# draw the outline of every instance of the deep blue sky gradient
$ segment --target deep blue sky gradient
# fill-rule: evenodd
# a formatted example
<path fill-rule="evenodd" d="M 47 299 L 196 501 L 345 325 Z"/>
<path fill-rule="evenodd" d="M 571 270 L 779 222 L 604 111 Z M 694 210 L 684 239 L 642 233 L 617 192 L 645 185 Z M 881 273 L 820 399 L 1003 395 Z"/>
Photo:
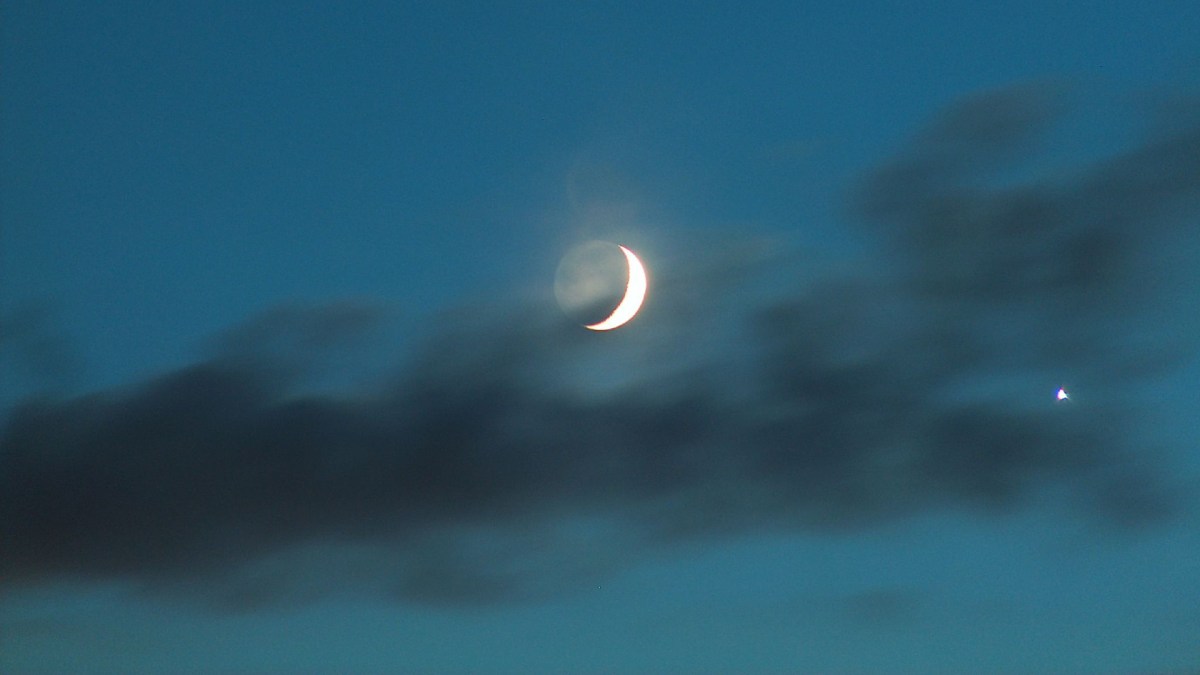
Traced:
<path fill-rule="evenodd" d="M 1163 2 L 832 3 L 278 3 L 6 2 L 0 9 L 0 318 L 3 322 L 0 441 L 24 448 L 8 425 L 22 401 L 39 398 L 72 415 L 89 410 L 78 396 L 137 397 L 142 384 L 229 348 L 266 341 L 252 321 L 267 312 L 266 334 L 298 307 L 369 307 L 383 315 L 383 338 L 324 364 L 321 383 L 390 382 L 396 367 L 418 373 L 398 381 L 440 393 L 461 372 L 480 374 L 476 353 L 445 357 L 441 325 L 480 316 L 464 343 L 490 349 L 487 333 L 561 349 L 541 318 L 559 258 L 573 245 L 594 238 L 622 241 L 641 252 L 652 276 L 651 298 L 641 316 L 600 352 L 534 375 L 602 397 L 621 390 L 650 407 L 690 362 L 728 375 L 733 399 L 752 355 L 731 321 L 779 297 L 824 305 L 822 277 L 893 280 L 901 267 L 886 230 L 865 225 L 857 194 L 874 169 L 923 149 L 920 135 L 950 106 L 1011 87 L 1063 92 L 1073 107 L 1034 164 L 1036 176 L 1072 185 L 1073 171 L 1143 142 L 1140 125 L 1193 124 L 1200 83 L 1200 3 Z M 514 600 L 447 602 L 373 585 L 388 558 L 377 550 L 339 568 L 337 542 L 274 564 L 293 581 L 365 568 L 366 582 L 232 612 L 206 605 L 208 579 L 144 583 L 141 572 L 0 586 L 0 671 L 210 671 L 719 672 L 1107 672 L 1200 668 L 1200 537 L 1192 491 L 1200 482 L 1196 427 L 1197 201 L 1184 185 L 1174 235 L 1134 235 L 1150 251 L 1137 264 L 1160 284 L 1140 318 L 1100 331 L 1088 348 L 1144 341 L 1152 354 L 1181 352 L 1162 373 L 1136 360 L 1134 378 L 1119 379 L 1088 351 L 1049 367 L 1025 368 L 1014 345 L 1011 369 L 963 384 L 962 399 L 1016 390 L 1053 415 L 1055 388 L 1073 384 L 1076 409 L 1105 405 L 1140 415 L 1124 431 L 1155 452 L 1144 464 L 1169 468 L 1180 509 L 1162 522 L 1120 529 L 1070 515 L 1072 477 L 1051 481 L 1010 508 L 973 508 L 948 500 L 861 526 L 797 528 L 778 522 L 648 546 L 636 528 L 571 521 L 545 565 L 570 569 L 540 592 Z M 682 342 L 654 318 L 706 326 Z M 497 546 L 538 548 L 543 537 L 535 528 Z M 748 270 L 768 271 L 730 292 L 710 290 Z M 891 294 L 867 294 L 867 312 L 886 312 Z M 1154 117 L 1166 100 L 1183 112 Z M 0 509 L 0 519 L 39 515 Z"/>

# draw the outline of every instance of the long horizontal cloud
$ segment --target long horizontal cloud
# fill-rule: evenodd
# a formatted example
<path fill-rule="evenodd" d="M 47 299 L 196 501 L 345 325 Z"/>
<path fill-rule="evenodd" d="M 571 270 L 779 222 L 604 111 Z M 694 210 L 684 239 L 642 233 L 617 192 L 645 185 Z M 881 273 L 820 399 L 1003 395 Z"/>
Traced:
<path fill-rule="evenodd" d="M 1138 271 L 1136 241 L 1144 227 L 1178 219 L 1200 187 L 1200 127 L 1148 143 L 1061 181 L 988 188 L 987 173 L 1059 113 L 1059 104 L 1041 90 L 1017 89 L 974 99 L 948 112 L 905 153 L 867 178 L 851 205 L 886 241 L 890 257 L 862 263 L 871 273 L 841 274 L 767 296 L 737 285 L 736 278 L 791 263 L 745 257 L 709 274 L 663 271 L 651 309 L 627 330 L 598 337 L 565 322 L 547 295 L 447 319 L 385 383 L 336 394 L 304 390 L 296 377 L 341 342 L 370 330 L 373 313 L 360 305 L 278 310 L 233 332 L 214 357 L 146 382 L 66 400 L 31 402 L 11 415 L 0 441 L 0 588 L 64 579 L 136 579 L 167 593 L 225 586 L 230 607 L 303 596 L 296 570 L 273 576 L 279 587 L 245 585 L 245 570 L 299 562 L 306 548 L 377 551 L 338 565 L 404 599 L 428 602 L 492 602 L 570 586 L 572 573 L 547 582 L 547 567 L 534 564 L 540 545 L 567 559 L 585 547 L 565 523 L 595 523 L 621 550 L 636 551 L 679 540 L 769 529 L 855 529 L 935 508 L 1005 509 L 1048 482 L 1071 485 L 1089 518 L 1133 528 L 1168 517 L 1176 506 L 1157 465 L 1131 461 L 1142 444 L 1132 419 L 1100 406 L 1054 406 L 1011 395 L 993 382 L 1007 371 L 1046 375 L 1075 367 L 1098 381 L 1109 371 L 1137 375 L 1143 354 L 1125 346 L 1123 322 L 1148 297 Z M 741 294 L 719 317 L 667 310 L 704 282 L 711 297 Z M 694 338 L 700 325 L 725 329 L 702 346 Z M 622 564 L 598 554 L 591 574 Z M 396 556 L 385 565 L 368 560 L 382 551 Z"/>

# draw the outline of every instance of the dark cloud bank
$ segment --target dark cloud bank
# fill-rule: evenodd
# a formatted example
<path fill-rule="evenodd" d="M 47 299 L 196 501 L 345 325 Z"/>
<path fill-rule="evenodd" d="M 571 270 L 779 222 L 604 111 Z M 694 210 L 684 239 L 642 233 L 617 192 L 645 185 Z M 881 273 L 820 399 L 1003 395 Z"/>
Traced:
<path fill-rule="evenodd" d="M 1060 489 L 1082 517 L 1106 527 L 1137 528 L 1169 518 L 1178 505 L 1127 406 L 1117 401 L 1055 406 L 1049 397 L 1062 376 L 1110 390 L 1173 365 L 1140 318 L 1155 298 L 1155 250 L 1200 213 L 1200 126 L 1150 138 L 1118 155 L 1049 178 L 1014 180 L 1015 160 L 1032 153 L 1063 112 L 1053 92 L 1024 87 L 980 96 L 950 109 L 903 153 L 865 179 L 851 199 L 852 212 L 885 254 L 839 273 L 763 292 L 744 278 L 797 263 L 745 255 L 699 272 L 659 270 L 652 306 L 628 330 L 597 336 L 566 322 L 549 296 L 450 316 L 388 381 L 337 395 L 301 388 L 302 373 L 373 323 L 369 308 L 281 309 L 229 334 L 217 356 L 150 381 L 67 400 L 31 401 L 13 412 L 0 438 L 0 590 L 64 579 L 133 579 L 152 589 L 233 607 L 283 601 L 338 588 L 381 588 L 401 599 L 441 603 L 500 601 L 564 589 L 661 544 L 766 530 L 824 531 L 863 528 L 930 509 L 962 508 L 1001 513 L 1038 489 Z"/>

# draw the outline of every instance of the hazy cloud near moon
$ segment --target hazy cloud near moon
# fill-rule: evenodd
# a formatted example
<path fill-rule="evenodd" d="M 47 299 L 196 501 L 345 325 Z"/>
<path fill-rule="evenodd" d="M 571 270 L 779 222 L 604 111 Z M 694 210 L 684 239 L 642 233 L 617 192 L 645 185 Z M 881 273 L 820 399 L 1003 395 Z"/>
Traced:
<path fill-rule="evenodd" d="M 500 301 L 501 312 L 467 312 L 440 325 L 387 381 L 340 394 L 307 391 L 299 374 L 372 328 L 372 309 L 358 306 L 279 309 L 233 332 L 215 356 L 147 382 L 64 400 L 31 402 L 11 414 L 0 440 L 0 589 L 61 579 L 134 579 L 152 590 L 236 608 L 305 599 L 331 590 L 361 588 L 423 603 L 489 603 L 558 592 L 627 563 L 630 554 L 680 540 L 737 535 L 763 529 L 818 531 L 866 527 L 928 509 L 1007 510 L 1043 485 L 1059 485 L 1074 494 L 1080 517 L 1107 527 L 1140 528 L 1170 517 L 1178 507 L 1163 464 L 1146 458 L 1138 421 L 1122 407 L 1046 405 L 1045 386 L 1057 386 L 1060 368 L 1075 368 L 1081 382 L 1142 375 L 1146 350 L 1128 344 L 1129 320 L 1155 298 L 1145 265 L 1173 223 L 1198 216 L 1200 126 L 1160 137 L 1063 178 L 995 187 L 988 175 L 1062 114 L 1060 103 L 1039 89 L 1013 89 L 975 98 L 949 111 L 910 148 L 866 178 L 850 205 L 891 257 L 862 264 L 871 274 L 842 273 L 765 297 L 737 280 L 796 263 L 775 258 L 739 259 L 737 274 L 715 267 L 658 271 L 655 305 L 632 329 L 599 340 L 562 316 L 551 296 Z M 1049 377 L 1024 396 L 995 379 L 1012 372 Z M 708 284 L 717 314 L 681 310 L 698 284 Z"/>

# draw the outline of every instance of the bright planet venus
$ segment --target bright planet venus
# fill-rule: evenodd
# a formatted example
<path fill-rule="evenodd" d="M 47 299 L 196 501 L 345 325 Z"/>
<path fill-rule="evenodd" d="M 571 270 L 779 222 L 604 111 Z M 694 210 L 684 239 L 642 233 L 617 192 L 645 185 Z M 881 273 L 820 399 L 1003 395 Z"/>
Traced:
<path fill-rule="evenodd" d="M 625 325 L 635 317 L 645 300 L 648 287 L 648 280 L 644 266 L 634 252 L 624 246 L 602 241 L 589 241 L 570 250 L 560 262 L 555 282 L 555 293 L 560 306 L 566 315 L 592 331 L 609 331 Z"/>

